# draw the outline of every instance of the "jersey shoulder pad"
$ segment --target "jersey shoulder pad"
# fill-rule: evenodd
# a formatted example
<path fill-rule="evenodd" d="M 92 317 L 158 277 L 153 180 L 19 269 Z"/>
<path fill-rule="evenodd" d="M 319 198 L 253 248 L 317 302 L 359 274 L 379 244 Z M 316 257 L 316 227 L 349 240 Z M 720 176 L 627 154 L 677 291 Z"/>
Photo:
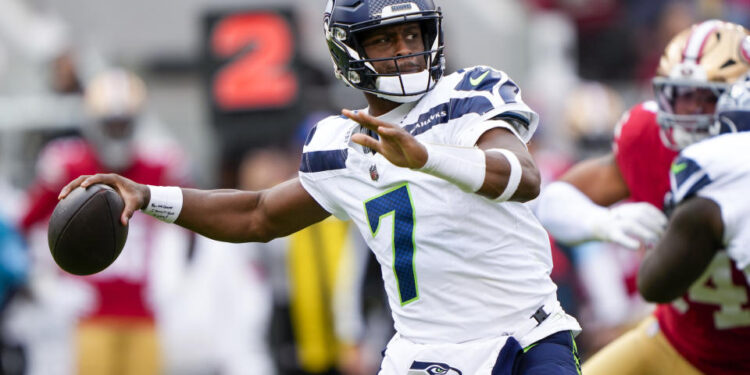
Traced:
<path fill-rule="evenodd" d="M 653 137 L 656 137 L 659 141 L 659 126 L 656 120 L 656 112 L 651 110 L 651 102 L 644 102 L 633 107 L 623 114 L 615 127 L 614 138 L 615 151 L 628 149 L 631 147 L 642 147 L 646 144 L 650 144 Z"/>
<path fill-rule="evenodd" d="M 474 67 L 460 70 L 456 73 L 460 78 L 459 83 L 455 85 L 454 90 L 459 92 L 466 91 L 481 91 L 492 92 L 497 86 L 506 81 L 509 81 L 509 77 L 503 72 L 487 66 L 476 66 Z"/>
<path fill-rule="evenodd" d="M 54 188 L 60 187 L 67 183 L 71 179 L 79 174 L 93 173 L 97 163 L 95 155 L 90 145 L 80 138 L 71 137 L 54 140 L 48 143 L 42 150 L 37 160 L 36 168 L 37 178 L 41 184 Z"/>
<path fill-rule="evenodd" d="M 335 115 L 326 118 L 320 121 L 309 130 L 304 145 L 304 152 L 331 149 L 339 149 L 345 147 L 348 143 L 349 133 L 352 131 L 353 121 L 342 115 Z"/>
<path fill-rule="evenodd" d="M 332 171 L 339 171 L 346 168 L 346 160 L 348 156 L 348 147 L 353 128 L 355 123 L 344 116 L 331 116 L 320 121 L 310 129 L 303 148 L 302 158 L 299 171 L 305 173 L 310 173 Z"/>
<path fill-rule="evenodd" d="M 713 182 L 705 168 L 694 159 L 684 155 L 680 155 L 673 163 L 670 170 L 671 199 L 670 203 L 674 206 L 684 200 L 695 195 L 702 189 Z"/>
<path fill-rule="evenodd" d="M 535 131 L 538 123 L 538 115 L 523 102 L 520 88 L 506 73 L 487 66 L 477 66 L 461 70 L 451 76 L 450 118 L 460 118 L 463 114 L 474 113 L 478 114 L 482 120 L 502 120 L 513 126 L 524 142 L 528 142 Z"/>
<path fill-rule="evenodd" d="M 481 94 L 492 100 L 492 108 L 497 108 L 505 106 L 513 107 L 516 104 L 522 104 L 521 91 L 519 87 L 506 73 L 487 66 L 478 66 L 458 71 L 458 82 L 454 88 L 454 97 L 460 97 Z"/>

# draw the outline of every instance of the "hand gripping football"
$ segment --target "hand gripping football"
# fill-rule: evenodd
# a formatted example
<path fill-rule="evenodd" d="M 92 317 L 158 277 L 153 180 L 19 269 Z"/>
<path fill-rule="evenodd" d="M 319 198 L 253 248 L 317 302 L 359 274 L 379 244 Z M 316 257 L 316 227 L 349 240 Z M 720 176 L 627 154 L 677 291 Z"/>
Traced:
<path fill-rule="evenodd" d="M 96 184 L 85 189 L 78 187 L 57 204 L 50 219 L 48 229 L 48 243 L 54 260 L 63 270 L 76 275 L 90 275 L 101 271 L 113 263 L 120 253 L 127 239 L 128 227 L 121 224 L 120 217 L 124 207 L 124 202 L 118 193 L 110 187 L 102 184 Z"/>

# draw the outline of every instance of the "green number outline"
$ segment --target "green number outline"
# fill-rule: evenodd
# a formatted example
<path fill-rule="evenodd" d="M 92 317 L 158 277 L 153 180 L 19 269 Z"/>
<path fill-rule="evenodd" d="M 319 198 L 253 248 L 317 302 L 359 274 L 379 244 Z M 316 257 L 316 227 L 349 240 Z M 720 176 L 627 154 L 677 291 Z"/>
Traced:
<path fill-rule="evenodd" d="M 390 216 L 395 216 L 392 222 L 391 239 L 391 246 L 393 257 L 393 263 L 392 268 L 397 284 L 397 288 L 399 295 L 399 299 L 401 302 L 401 307 L 418 300 L 420 296 L 415 264 L 415 257 L 417 249 L 416 245 L 415 234 L 416 220 L 414 203 L 410 189 L 409 183 L 404 183 L 366 200 L 363 204 L 366 218 L 373 238 L 377 236 L 381 227 L 380 224 L 385 217 Z M 396 267 L 397 251 L 395 243 L 395 236 L 396 232 L 395 227 L 396 222 L 395 209 L 379 216 L 378 222 L 375 231 L 372 230 L 373 226 L 370 222 L 369 216 L 367 213 L 367 203 L 380 198 L 404 187 L 406 187 L 407 195 L 412 208 L 411 238 L 412 248 L 411 261 L 415 290 L 415 297 L 404 302 L 401 293 L 400 283 Z"/>

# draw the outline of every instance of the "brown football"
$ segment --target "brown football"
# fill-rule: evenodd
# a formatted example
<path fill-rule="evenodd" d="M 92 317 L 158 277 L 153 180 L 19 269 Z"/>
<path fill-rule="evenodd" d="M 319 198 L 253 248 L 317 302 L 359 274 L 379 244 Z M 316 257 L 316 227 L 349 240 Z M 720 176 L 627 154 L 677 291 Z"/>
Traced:
<path fill-rule="evenodd" d="M 120 253 L 127 239 L 128 227 L 121 224 L 120 217 L 124 207 L 124 202 L 118 193 L 110 187 L 102 184 L 95 184 L 85 189 L 78 187 L 57 204 L 50 219 L 48 229 L 48 241 L 52 256 L 60 268 L 72 274 L 79 275 L 90 275 L 101 271 L 113 263 Z"/>

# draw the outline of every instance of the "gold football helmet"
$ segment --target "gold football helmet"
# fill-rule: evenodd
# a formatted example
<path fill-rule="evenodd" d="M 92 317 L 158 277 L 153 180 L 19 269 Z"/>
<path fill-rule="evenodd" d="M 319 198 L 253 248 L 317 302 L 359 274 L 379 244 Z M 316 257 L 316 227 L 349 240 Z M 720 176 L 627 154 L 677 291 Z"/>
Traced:
<path fill-rule="evenodd" d="M 111 69 L 94 76 L 85 87 L 84 98 L 85 107 L 90 119 L 83 128 L 83 132 L 86 137 L 95 147 L 101 162 L 110 169 L 116 171 L 121 171 L 130 165 L 133 155 L 132 142 L 136 125 L 144 109 L 147 93 L 145 84 L 139 77 L 131 72 L 120 69 Z"/>
<path fill-rule="evenodd" d="M 709 136 L 708 130 L 714 120 L 715 105 L 720 95 L 733 83 L 750 69 L 750 36 L 745 28 L 736 24 L 715 20 L 709 20 L 692 26 L 672 39 L 662 55 L 656 77 L 653 81 L 654 89 L 659 108 L 657 118 L 662 130 L 662 140 L 666 146 L 678 150 Z"/>

